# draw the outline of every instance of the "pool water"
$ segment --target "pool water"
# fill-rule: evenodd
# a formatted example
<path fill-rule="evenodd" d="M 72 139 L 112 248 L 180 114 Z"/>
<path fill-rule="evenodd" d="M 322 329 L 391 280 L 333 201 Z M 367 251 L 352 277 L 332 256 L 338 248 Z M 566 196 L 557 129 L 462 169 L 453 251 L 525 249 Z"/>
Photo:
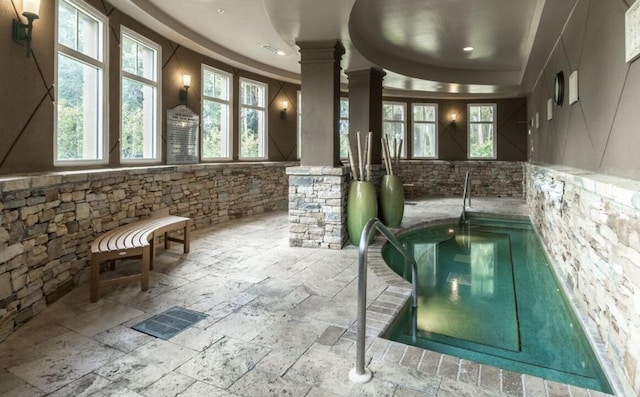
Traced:
<path fill-rule="evenodd" d="M 418 285 L 419 303 L 416 311 L 409 306 L 401 313 L 384 337 L 404 343 L 486 364 L 581 387 L 611 393 L 611 389 L 581 327 L 559 287 L 535 232 L 528 220 L 471 217 L 464 226 L 457 223 L 432 226 L 402 234 L 398 238 L 413 254 L 418 264 Z M 382 254 L 391 268 L 406 279 L 411 281 L 411 268 L 397 251 L 387 243 Z"/>

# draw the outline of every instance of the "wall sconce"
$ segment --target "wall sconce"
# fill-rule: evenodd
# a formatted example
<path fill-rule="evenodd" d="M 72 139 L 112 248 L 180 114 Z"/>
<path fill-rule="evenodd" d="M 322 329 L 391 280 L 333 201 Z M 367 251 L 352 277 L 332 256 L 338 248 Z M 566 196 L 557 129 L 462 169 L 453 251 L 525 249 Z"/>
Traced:
<path fill-rule="evenodd" d="M 27 20 L 27 24 L 23 24 L 20 20 L 13 19 L 13 28 L 12 33 L 13 41 L 19 44 L 26 42 L 27 46 L 27 51 L 26 56 L 30 59 L 31 51 L 31 46 L 33 25 L 33 21 L 39 18 L 40 0 L 23 0 L 23 10 L 22 14 Z"/>
<path fill-rule="evenodd" d="M 187 74 L 182 75 L 182 80 L 184 89 L 180 89 L 180 99 L 182 103 L 186 106 L 187 106 L 188 100 L 188 89 L 190 88 L 191 82 L 191 75 Z"/>
<path fill-rule="evenodd" d="M 451 116 L 451 126 L 454 127 L 455 127 L 457 118 L 457 114 L 456 113 L 452 113 Z"/>
<path fill-rule="evenodd" d="M 286 115 L 286 111 L 288 110 L 288 100 L 282 100 L 282 108 L 281 113 L 280 115 L 281 119 L 285 119 Z"/>

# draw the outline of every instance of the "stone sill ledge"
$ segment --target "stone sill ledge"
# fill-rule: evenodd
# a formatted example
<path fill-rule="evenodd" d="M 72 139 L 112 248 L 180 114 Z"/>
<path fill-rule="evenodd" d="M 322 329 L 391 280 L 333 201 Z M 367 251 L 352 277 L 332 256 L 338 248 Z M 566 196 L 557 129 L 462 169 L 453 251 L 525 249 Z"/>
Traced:
<path fill-rule="evenodd" d="M 636 181 L 610 175 L 600 174 L 585 170 L 568 167 L 564 166 L 529 163 L 530 170 L 534 173 L 541 173 L 553 178 L 572 184 L 588 192 L 595 194 L 613 202 L 636 210 L 640 210 L 640 181 Z"/>
<path fill-rule="evenodd" d="M 0 194 L 6 192 L 51 186 L 66 183 L 73 183 L 129 175 L 154 174 L 162 174 L 176 172 L 190 172 L 203 170 L 220 169 L 236 169 L 262 167 L 287 168 L 297 164 L 297 162 L 235 162 L 231 163 L 203 163 L 179 165 L 165 165 L 109 168 L 76 170 L 39 173 L 5 176 L 0 176 Z"/>
<path fill-rule="evenodd" d="M 323 166 L 291 166 L 286 168 L 286 175 L 298 175 L 307 176 L 311 175 L 324 176 L 341 176 L 345 175 L 349 173 L 349 168 L 342 166 L 335 167 Z"/>

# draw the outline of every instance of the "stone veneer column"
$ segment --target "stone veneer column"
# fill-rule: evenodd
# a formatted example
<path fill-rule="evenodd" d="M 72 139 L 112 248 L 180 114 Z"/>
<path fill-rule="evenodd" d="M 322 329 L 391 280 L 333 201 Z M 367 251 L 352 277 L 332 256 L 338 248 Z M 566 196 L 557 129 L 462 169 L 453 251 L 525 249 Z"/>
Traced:
<path fill-rule="evenodd" d="M 302 96 L 301 167 L 288 167 L 289 183 L 289 204 L 290 246 L 320 248 L 341 249 L 347 239 L 346 224 L 346 200 L 348 184 L 348 170 L 342 166 L 339 155 L 339 112 L 340 90 L 340 62 L 345 49 L 339 40 L 325 40 L 327 41 L 299 42 L 301 56 Z"/>
<path fill-rule="evenodd" d="M 348 169 L 343 167 L 313 167 L 302 166 L 286 168 L 289 179 L 289 246 L 300 247 L 340 249 L 347 242 L 346 220 L 346 207 L 348 180 Z"/>
<path fill-rule="evenodd" d="M 360 131 L 364 133 L 372 131 L 372 145 L 371 160 L 372 164 L 381 164 L 382 160 L 381 152 L 382 122 L 382 92 L 383 88 L 382 83 L 386 73 L 380 69 L 370 68 L 364 70 L 348 71 L 346 72 L 349 82 L 349 139 L 352 145 L 355 145 L 356 139 L 356 132 Z"/>

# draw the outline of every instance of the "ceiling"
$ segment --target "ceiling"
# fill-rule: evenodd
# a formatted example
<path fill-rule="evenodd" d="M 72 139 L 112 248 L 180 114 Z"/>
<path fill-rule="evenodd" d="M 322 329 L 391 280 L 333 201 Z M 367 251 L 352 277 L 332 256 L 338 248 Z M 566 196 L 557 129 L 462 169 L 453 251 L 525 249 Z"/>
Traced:
<path fill-rule="evenodd" d="M 300 68 L 297 41 L 340 39 L 346 50 L 341 65 L 344 71 L 379 68 L 387 72 L 384 81 L 385 95 L 444 97 L 504 97 L 525 96 L 532 90 L 577 0 L 283 0 L 182 0 L 178 3 L 174 0 L 110 0 L 113 5 L 177 43 L 235 66 L 290 82 L 300 83 Z M 465 46 L 474 46 L 471 52 L 462 51 Z M 283 51 L 285 55 L 276 55 L 275 49 Z M 343 83 L 348 83 L 343 72 Z"/>

